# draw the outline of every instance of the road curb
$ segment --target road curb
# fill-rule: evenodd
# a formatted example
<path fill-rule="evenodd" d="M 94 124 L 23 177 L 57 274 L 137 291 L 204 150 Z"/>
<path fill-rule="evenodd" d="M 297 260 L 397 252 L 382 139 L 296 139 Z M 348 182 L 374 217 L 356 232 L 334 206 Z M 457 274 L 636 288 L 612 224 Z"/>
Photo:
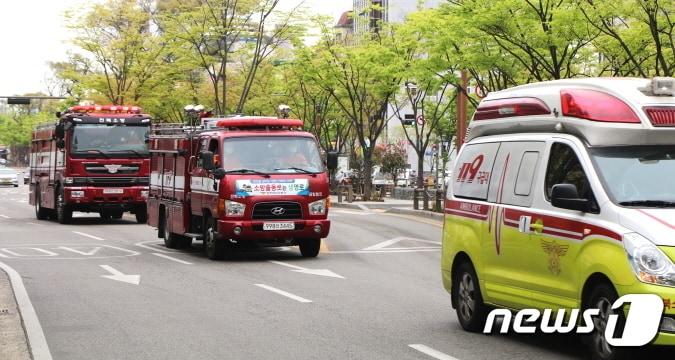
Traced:
<path fill-rule="evenodd" d="M 341 208 L 359 210 L 369 211 L 370 209 L 366 206 L 362 204 L 338 202 L 331 202 L 330 206 L 334 208 Z"/>
<path fill-rule="evenodd" d="M 7 275 L 14 294 L 14 297 L 26 337 L 27 346 L 33 360 L 53 360 L 40 323 L 27 293 L 21 277 L 13 268 L 0 261 L 0 271 L 2 271 Z"/>
<path fill-rule="evenodd" d="M 390 208 L 384 212 L 389 213 L 407 215 L 421 217 L 435 220 L 440 221 L 444 220 L 444 213 L 438 213 L 430 211 L 423 210 L 419 210 L 400 208 Z"/>

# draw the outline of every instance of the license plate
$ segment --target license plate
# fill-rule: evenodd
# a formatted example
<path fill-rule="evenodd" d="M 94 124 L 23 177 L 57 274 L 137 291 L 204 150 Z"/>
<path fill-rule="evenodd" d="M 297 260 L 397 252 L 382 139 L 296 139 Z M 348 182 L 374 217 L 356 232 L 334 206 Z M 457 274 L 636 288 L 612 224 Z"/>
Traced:
<path fill-rule="evenodd" d="M 112 188 L 108 189 L 103 189 L 103 193 L 106 194 L 122 194 L 124 193 L 124 189 L 119 189 Z"/>
<path fill-rule="evenodd" d="M 266 222 L 268 223 L 263 223 L 263 230 L 267 231 L 284 230 L 294 230 L 295 226 L 294 222 Z"/>

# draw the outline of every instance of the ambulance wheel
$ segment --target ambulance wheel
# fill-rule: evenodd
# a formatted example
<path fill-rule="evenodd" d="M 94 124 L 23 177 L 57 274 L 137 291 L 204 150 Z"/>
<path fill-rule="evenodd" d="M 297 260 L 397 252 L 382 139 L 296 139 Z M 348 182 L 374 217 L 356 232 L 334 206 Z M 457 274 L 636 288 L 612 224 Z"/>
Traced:
<path fill-rule="evenodd" d="M 61 224 L 67 224 L 71 222 L 72 218 L 72 212 L 73 212 L 65 202 L 65 196 L 63 188 L 57 188 L 56 205 L 56 220 Z"/>
<path fill-rule="evenodd" d="M 321 244 L 321 239 L 320 238 L 316 239 L 304 239 L 300 240 L 299 245 L 300 251 L 303 257 L 317 257 L 319 253 Z"/>
<path fill-rule="evenodd" d="M 226 244 L 224 240 L 218 237 L 214 219 L 209 219 L 206 224 L 204 228 L 204 246 L 205 252 L 208 258 L 212 260 L 219 260 L 231 257 L 232 253 L 232 249 Z"/>
<path fill-rule="evenodd" d="M 36 218 L 39 220 L 47 220 L 49 217 L 49 210 L 41 206 L 41 200 L 39 192 L 38 191 L 36 196 L 35 203 L 35 208 Z"/>
<path fill-rule="evenodd" d="M 148 220 L 147 214 L 148 213 L 144 211 L 140 211 L 135 213 L 135 216 L 137 223 L 142 224 L 148 223 L 147 222 L 147 218 Z"/>
<path fill-rule="evenodd" d="M 619 298 L 613 286 L 606 283 L 600 283 L 592 289 L 584 308 L 599 309 L 600 311 L 599 315 L 593 318 L 594 328 L 593 332 L 589 334 L 586 340 L 590 349 L 591 360 L 616 360 L 629 358 L 628 350 L 625 348 L 617 348 L 610 345 L 606 340 L 605 333 L 609 316 L 615 314 L 619 316 L 616 328 L 620 333 L 625 325 L 625 316 L 623 311 L 612 310 L 612 304 Z"/>
<path fill-rule="evenodd" d="M 480 332 L 483 330 L 489 309 L 484 303 L 480 289 L 478 278 L 471 263 L 464 261 L 458 267 L 455 272 L 453 280 L 452 295 L 454 298 L 456 306 L 456 311 L 459 322 L 463 329 L 470 332 Z"/>
<path fill-rule="evenodd" d="M 185 248 L 191 246 L 192 238 L 187 237 L 183 236 L 170 232 L 168 224 L 169 218 L 168 220 L 168 215 L 162 220 L 163 222 L 162 226 L 163 232 L 163 237 L 165 245 L 168 248 L 174 249 Z"/>

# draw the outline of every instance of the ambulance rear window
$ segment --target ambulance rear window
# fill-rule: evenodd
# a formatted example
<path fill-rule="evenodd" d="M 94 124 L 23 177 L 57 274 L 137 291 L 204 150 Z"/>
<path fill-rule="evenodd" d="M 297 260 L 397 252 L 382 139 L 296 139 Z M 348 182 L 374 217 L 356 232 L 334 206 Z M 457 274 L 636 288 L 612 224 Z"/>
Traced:
<path fill-rule="evenodd" d="M 492 170 L 497 152 L 499 148 L 500 143 L 485 143 L 483 144 L 477 144 L 465 145 L 453 171 L 453 194 L 458 197 L 482 200 L 487 199 L 490 180 Z"/>

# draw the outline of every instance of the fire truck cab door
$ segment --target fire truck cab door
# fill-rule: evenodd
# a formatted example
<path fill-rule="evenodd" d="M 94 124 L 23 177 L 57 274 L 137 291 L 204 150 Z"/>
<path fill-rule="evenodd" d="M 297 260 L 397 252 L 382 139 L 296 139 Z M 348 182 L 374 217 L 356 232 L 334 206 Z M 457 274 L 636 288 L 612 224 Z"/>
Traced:
<path fill-rule="evenodd" d="M 190 205 L 192 214 L 200 216 L 203 215 L 203 203 L 204 199 L 207 194 L 206 186 L 208 173 L 202 166 L 199 156 L 200 153 L 207 150 L 209 138 L 204 136 L 199 139 L 199 145 L 197 149 L 195 166 L 190 171 L 191 182 L 190 184 L 191 190 Z"/>

